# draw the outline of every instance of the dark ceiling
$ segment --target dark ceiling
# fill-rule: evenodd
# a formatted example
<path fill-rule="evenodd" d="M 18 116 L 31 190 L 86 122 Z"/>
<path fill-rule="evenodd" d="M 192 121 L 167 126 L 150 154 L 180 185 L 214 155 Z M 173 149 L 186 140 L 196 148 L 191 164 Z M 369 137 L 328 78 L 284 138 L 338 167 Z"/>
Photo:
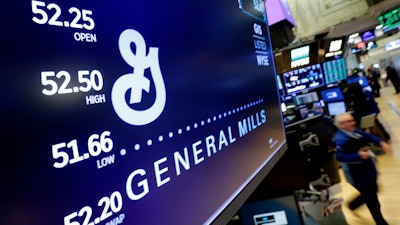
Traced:
<path fill-rule="evenodd" d="M 383 12 L 387 10 L 400 5 L 400 0 L 385 0 L 375 5 L 371 6 L 366 14 L 360 18 L 356 18 L 350 21 L 341 23 L 336 25 L 328 31 L 327 37 L 329 38 L 336 37 L 345 36 L 350 34 L 359 32 L 367 30 L 375 27 L 380 24 L 377 19 Z"/>

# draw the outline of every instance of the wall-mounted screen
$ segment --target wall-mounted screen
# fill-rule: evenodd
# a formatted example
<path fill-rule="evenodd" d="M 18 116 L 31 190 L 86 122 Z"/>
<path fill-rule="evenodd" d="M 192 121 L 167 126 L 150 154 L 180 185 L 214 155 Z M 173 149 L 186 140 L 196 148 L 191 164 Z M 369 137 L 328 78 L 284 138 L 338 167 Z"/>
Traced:
<path fill-rule="evenodd" d="M 400 6 L 397 6 L 385 11 L 378 17 L 378 20 L 382 26 L 382 30 L 385 32 L 388 32 L 399 28 L 400 26 Z"/>
<path fill-rule="evenodd" d="M 334 38 L 325 40 L 325 59 L 329 59 L 343 57 L 344 53 L 345 53 L 346 41 L 346 37 L 343 37 L 339 38 Z"/>
<path fill-rule="evenodd" d="M 362 42 L 362 38 L 359 33 L 354 33 L 348 36 L 348 44 L 353 45 L 357 44 L 361 42 Z"/>
<path fill-rule="evenodd" d="M 377 48 L 377 43 L 374 41 L 369 41 L 371 42 L 367 42 L 365 47 L 367 51 L 372 49 Z"/>
<path fill-rule="evenodd" d="M 296 48 L 290 50 L 291 66 L 291 68 L 294 68 L 310 64 L 310 47 L 311 46 L 308 45 L 304 46 Z"/>
<path fill-rule="evenodd" d="M 314 41 L 309 43 L 298 46 L 292 46 L 289 48 L 282 50 L 280 58 L 281 64 L 278 73 L 281 73 L 306 66 L 314 65 L 320 62 L 319 57 L 319 41 Z"/>
<path fill-rule="evenodd" d="M 253 190 L 285 151 L 286 145 L 275 74 L 273 57 L 263 1 L 228 0 L 208 1 L 124 1 L 60 1 L 33 1 L 6 1 L 1 21 L 2 65 L 0 69 L 0 93 L 2 97 L 1 129 L 2 158 L 8 162 L 0 165 L 1 177 L 0 224 L 60 225 L 159 224 L 226 224 Z"/>
<path fill-rule="evenodd" d="M 363 42 L 367 42 L 375 39 L 375 35 L 373 30 L 368 30 L 366 31 L 365 31 L 361 33 L 361 37 Z"/>
<path fill-rule="evenodd" d="M 315 64 L 287 72 L 283 73 L 283 76 L 287 95 L 288 94 L 292 94 L 303 91 L 313 89 L 325 85 L 320 64 Z"/>
<path fill-rule="evenodd" d="M 325 78 L 325 82 L 328 86 L 328 84 L 336 83 L 347 78 L 347 68 L 346 63 L 344 58 L 340 58 L 334 60 L 326 61 L 322 63 L 324 76 Z"/>

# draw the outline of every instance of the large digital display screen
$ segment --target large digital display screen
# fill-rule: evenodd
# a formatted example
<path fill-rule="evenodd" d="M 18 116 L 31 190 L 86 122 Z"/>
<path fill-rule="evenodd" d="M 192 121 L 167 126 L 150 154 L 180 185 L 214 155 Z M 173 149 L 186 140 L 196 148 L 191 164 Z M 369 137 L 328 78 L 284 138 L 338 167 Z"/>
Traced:
<path fill-rule="evenodd" d="M 333 59 L 342 58 L 345 52 L 346 44 L 346 37 L 341 37 L 337 38 L 325 39 L 325 60 Z"/>
<path fill-rule="evenodd" d="M 315 64 L 298 69 L 283 73 L 283 76 L 287 95 L 288 94 L 294 94 L 300 92 L 317 88 L 325 85 L 323 76 L 321 66 L 320 64 Z"/>
<path fill-rule="evenodd" d="M 331 61 L 326 61 L 322 63 L 325 80 L 325 84 L 329 84 L 336 83 L 343 80 L 347 78 L 347 68 L 346 63 L 344 58 L 338 58 L 340 59 L 329 60 Z"/>
<path fill-rule="evenodd" d="M 378 17 L 378 20 L 383 27 L 382 29 L 384 32 L 388 32 L 392 30 L 397 29 L 400 25 L 400 6 L 397 6 L 385 11 Z"/>
<path fill-rule="evenodd" d="M 15 225 L 23 224 L 38 225 L 182 224 L 225 224 L 284 152 L 286 145 L 272 54 L 263 1 L 180 1 L 176 0 L 164 1 L 91 1 L 32 0 L 28 1 L 8 1 L 2 4 L 1 25 L 2 60 L 0 83 L 2 126 L 2 159 L 8 163 L 1 163 L 0 224 Z"/>
<path fill-rule="evenodd" d="M 320 43 L 318 41 L 314 41 L 306 44 L 303 44 L 299 46 L 292 46 L 281 51 L 282 57 L 281 55 L 281 60 L 282 64 L 279 72 L 277 73 L 281 73 L 289 71 L 307 66 L 318 64 L 321 60 L 319 56 L 319 47 Z"/>

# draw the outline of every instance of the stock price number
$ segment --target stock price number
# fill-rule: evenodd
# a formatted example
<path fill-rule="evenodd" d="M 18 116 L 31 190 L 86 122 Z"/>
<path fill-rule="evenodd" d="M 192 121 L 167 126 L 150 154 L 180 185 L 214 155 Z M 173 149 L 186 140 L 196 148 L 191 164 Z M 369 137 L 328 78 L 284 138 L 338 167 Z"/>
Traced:
<path fill-rule="evenodd" d="M 94 225 L 106 220 L 115 214 L 121 211 L 123 205 L 123 201 L 120 192 L 116 191 L 109 196 L 104 197 L 99 200 L 97 205 L 102 211 L 99 217 L 92 218 L 93 212 L 92 207 L 88 206 L 84 206 L 78 211 L 72 213 L 64 217 L 64 225 Z M 118 224 L 122 223 L 123 219 L 125 218 L 125 214 L 121 214 L 112 220 L 112 224 Z M 77 222 L 82 221 L 83 218 L 83 223 Z"/>
<path fill-rule="evenodd" d="M 93 134 L 89 137 L 87 142 L 88 152 L 81 155 L 78 147 L 78 143 L 76 139 L 72 140 L 68 143 L 64 142 L 52 145 L 52 155 L 55 160 L 61 159 L 61 161 L 57 161 L 52 165 L 56 168 L 63 168 L 67 165 L 77 163 L 90 158 L 91 157 L 95 157 L 99 156 L 103 152 L 108 153 L 112 150 L 113 146 L 113 140 L 109 137 L 112 133 L 109 131 L 105 131 L 101 134 Z M 67 152 L 68 149 L 71 149 L 72 153 L 72 159 Z"/>
<path fill-rule="evenodd" d="M 92 10 L 79 9 L 75 7 L 68 8 L 69 17 L 71 17 L 71 20 L 61 20 L 60 18 L 63 12 L 60 6 L 54 3 L 45 4 L 45 2 L 32 0 L 32 12 L 34 15 L 32 18 L 33 21 L 38 24 L 47 24 L 52 26 L 67 27 L 90 30 L 94 29 L 95 23 L 92 17 Z"/>
<path fill-rule="evenodd" d="M 87 70 L 79 70 L 78 73 L 78 80 L 81 85 L 78 87 L 68 87 L 71 80 L 71 76 L 69 72 L 65 71 L 61 71 L 57 72 L 53 71 L 45 71 L 41 72 L 41 84 L 46 87 L 41 91 L 45 95 L 51 96 L 57 94 L 67 94 L 81 92 L 88 92 L 91 90 L 100 91 L 103 87 L 103 77 L 100 71 L 96 70 L 91 71 Z"/>

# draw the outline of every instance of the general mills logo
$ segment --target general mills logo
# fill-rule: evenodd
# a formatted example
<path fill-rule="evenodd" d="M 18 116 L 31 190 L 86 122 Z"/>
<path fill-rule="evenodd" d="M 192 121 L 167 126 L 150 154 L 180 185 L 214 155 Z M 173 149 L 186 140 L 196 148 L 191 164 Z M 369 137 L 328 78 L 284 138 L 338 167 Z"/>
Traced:
<path fill-rule="evenodd" d="M 122 32 L 119 39 L 119 48 L 121 55 L 125 62 L 133 68 L 133 72 L 123 75 L 117 79 L 113 86 L 111 93 L 111 98 L 114 109 L 117 115 L 125 122 L 132 125 L 145 125 L 152 122 L 159 117 L 164 109 L 166 101 L 166 92 L 164 82 L 159 64 L 158 55 L 158 48 L 150 47 L 147 56 L 146 53 L 146 44 L 144 39 L 140 33 L 135 30 L 129 29 Z M 150 68 L 152 79 L 154 83 L 156 95 L 154 104 L 147 109 L 143 110 L 137 110 L 131 107 L 132 104 L 140 103 L 142 100 L 142 91 L 150 92 L 150 80 L 144 76 L 145 69 Z M 136 48 L 136 54 L 133 53 L 131 47 L 131 43 L 135 44 Z M 129 97 L 125 97 L 129 89 L 131 91 Z"/>

